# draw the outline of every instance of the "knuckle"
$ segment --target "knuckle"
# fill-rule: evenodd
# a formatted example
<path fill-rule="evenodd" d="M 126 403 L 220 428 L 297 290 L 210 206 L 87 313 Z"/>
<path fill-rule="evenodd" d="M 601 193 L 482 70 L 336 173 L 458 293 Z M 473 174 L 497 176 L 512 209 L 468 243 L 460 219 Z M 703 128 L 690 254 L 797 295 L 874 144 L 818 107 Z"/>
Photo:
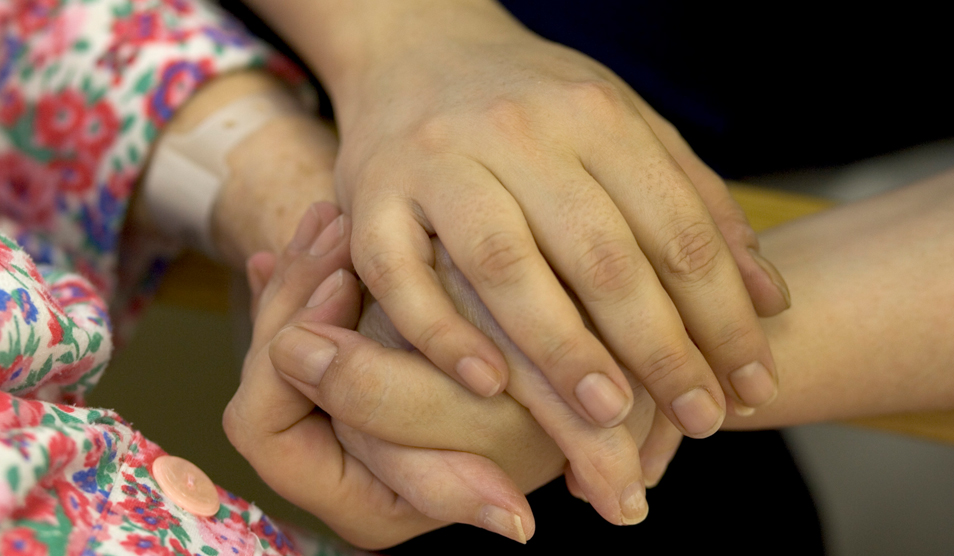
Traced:
<path fill-rule="evenodd" d="M 223 413 L 222 422 L 223 429 L 228 439 L 233 446 L 241 452 L 241 446 L 243 443 L 243 439 L 240 433 L 242 428 L 237 423 L 238 418 L 235 414 L 235 409 L 232 402 L 230 402 Z"/>
<path fill-rule="evenodd" d="M 738 353 L 742 346 L 756 345 L 759 341 L 762 333 L 760 327 L 756 326 L 748 326 L 743 322 L 736 321 L 725 325 L 718 331 L 711 345 L 707 347 L 706 351 L 715 352 L 728 351 L 728 353 Z"/>
<path fill-rule="evenodd" d="M 473 255 L 473 274 L 476 282 L 492 288 L 510 285 L 518 281 L 522 275 L 532 254 L 525 244 L 515 234 L 505 231 L 494 231 L 477 242 L 472 251 Z"/>
<path fill-rule="evenodd" d="M 683 347 L 679 347 L 674 344 L 666 344 L 650 354 L 639 368 L 641 381 L 648 387 L 658 384 L 680 374 L 690 363 L 692 359 L 691 351 Z"/>
<path fill-rule="evenodd" d="M 248 425 L 248 421 L 241 416 L 240 411 L 237 407 L 237 402 L 233 399 L 227 405 L 222 417 L 222 426 L 227 438 L 234 448 L 247 459 L 250 450 L 250 446 L 254 444 L 250 431 L 254 429 Z"/>
<path fill-rule="evenodd" d="M 607 81 L 600 79 L 591 79 L 570 84 L 570 99 L 575 105 L 584 109 L 587 114 L 595 115 L 609 121 L 616 121 L 619 116 L 625 109 L 626 104 L 618 87 Z"/>
<path fill-rule="evenodd" d="M 429 118 L 417 123 L 409 133 L 409 141 L 425 152 L 447 152 L 452 145 L 456 136 L 455 131 L 459 126 L 449 118 L 445 116 Z"/>
<path fill-rule="evenodd" d="M 666 119 L 659 117 L 653 119 L 653 127 L 657 136 L 675 142 L 686 143 L 681 133 L 677 127 Z"/>
<path fill-rule="evenodd" d="M 393 250 L 378 250 L 355 261 L 357 272 L 374 297 L 379 300 L 385 299 L 394 291 L 400 289 L 405 282 L 410 278 L 411 268 L 410 260 L 403 254 Z"/>
<path fill-rule="evenodd" d="M 631 255 L 620 241 L 608 239 L 595 242 L 588 246 L 580 258 L 579 263 L 579 271 L 584 280 L 585 291 L 596 293 L 615 293 L 620 292 L 624 294 L 630 292 L 635 284 L 637 272 L 637 267 Z"/>
<path fill-rule="evenodd" d="M 552 342 L 545 346 L 542 356 L 542 360 L 544 373 L 559 366 L 574 354 L 575 354 L 580 346 L 580 340 L 575 336 L 564 336 L 559 338 L 555 338 Z"/>
<path fill-rule="evenodd" d="M 432 355 L 433 347 L 447 344 L 445 341 L 450 334 L 453 328 L 453 323 L 450 317 L 443 317 L 435 320 L 429 324 L 416 335 L 415 339 L 412 343 L 415 347 L 425 354 Z"/>
<path fill-rule="evenodd" d="M 365 357 L 351 359 L 342 366 L 349 368 L 345 379 L 338 384 L 333 395 L 325 389 L 321 394 L 322 400 L 334 404 L 338 411 L 328 411 L 335 417 L 355 428 L 361 430 L 372 424 L 376 419 L 387 395 L 388 385 L 386 379 L 388 373 L 375 372 L 376 366 L 381 364 Z"/>
<path fill-rule="evenodd" d="M 698 222 L 686 225 L 681 225 L 672 238 L 663 246 L 663 263 L 668 274 L 687 282 L 698 282 L 703 280 L 713 272 L 717 267 L 721 250 L 721 243 L 718 230 L 708 222 Z"/>

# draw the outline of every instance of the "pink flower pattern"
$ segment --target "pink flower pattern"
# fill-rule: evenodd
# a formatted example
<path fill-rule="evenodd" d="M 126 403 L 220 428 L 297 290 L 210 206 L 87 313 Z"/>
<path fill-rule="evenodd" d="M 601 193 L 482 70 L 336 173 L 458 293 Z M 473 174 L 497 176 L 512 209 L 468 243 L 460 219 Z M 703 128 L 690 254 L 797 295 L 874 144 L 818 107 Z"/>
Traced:
<path fill-rule="evenodd" d="M 196 554 L 240 554 L 297 555 L 296 533 L 288 533 L 264 516 L 258 508 L 220 489 L 221 510 L 212 518 L 200 518 L 181 509 L 165 496 L 150 473 L 152 462 L 164 452 L 111 411 L 81 407 L 83 396 L 100 376 L 111 352 L 109 327 L 102 298 L 84 277 L 47 266 L 37 267 L 26 252 L 6 236 L 0 235 L 0 335 L 7 340 L 0 347 L 0 477 L 0 554 L 158 554 L 176 556 Z M 310 539 L 306 544 L 325 554 L 346 553 L 331 542 Z"/>
<path fill-rule="evenodd" d="M 173 113 L 205 81 L 230 69 L 259 65 L 293 76 L 296 71 L 224 15 L 200 0 L 0 0 L 0 552 L 3 556 L 61 554 L 73 556 L 134 554 L 172 556 L 231 554 L 299 554 L 298 545 L 316 554 L 352 553 L 332 542 L 284 529 L 266 518 L 258 508 L 220 489 L 221 510 L 213 518 L 198 518 L 175 505 L 161 490 L 151 474 L 152 462 L 164 452 L 111 411 L 84 407 L 85 396 L 100 378 L 111 354 L 114 338 L 107 302 L 119 313 L 143 306 L 162 252 L 139 252 L 139 265 L 119 258 L 118 247 L 127 204 L 154 139 Z"/>

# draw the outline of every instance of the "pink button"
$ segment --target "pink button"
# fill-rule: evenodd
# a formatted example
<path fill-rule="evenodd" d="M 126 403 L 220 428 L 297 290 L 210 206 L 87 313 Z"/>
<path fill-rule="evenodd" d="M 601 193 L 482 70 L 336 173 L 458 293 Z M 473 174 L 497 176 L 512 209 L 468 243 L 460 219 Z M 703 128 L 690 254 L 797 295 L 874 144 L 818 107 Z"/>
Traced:
<path fill-rule="evenodd" d="M 197 516 L 210 517 L 217 513 L 220 505 L 217 491 L 214 484 L 204 472 L 192 463 L 182 458 L 166 455 L 155 459 L 152 466 L 152 473 L 163 493 L 181 508 Z"/>

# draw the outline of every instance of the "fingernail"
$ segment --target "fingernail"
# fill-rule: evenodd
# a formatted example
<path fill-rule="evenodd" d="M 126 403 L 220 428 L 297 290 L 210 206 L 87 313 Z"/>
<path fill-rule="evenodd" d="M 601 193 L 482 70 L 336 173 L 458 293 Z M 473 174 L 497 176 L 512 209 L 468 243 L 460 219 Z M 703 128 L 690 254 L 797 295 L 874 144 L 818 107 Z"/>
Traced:
<path fill-rule="evenodd" d="M 497 506 L 491 505 L 484 505 L 480 511 L 479 520 L 483 528 L 526 545 L 527 539 L 520 516 Z"/>
<path fill-rule="evenodd" d="M 578 383 L 575 389 L 575 395 L 593 420 L 606 427 L 614 426 L 623 420 L 628 413 L 631 406 L 631 402 L 620 389 L 604 374 L 595 372 L 587 375 Z"/>
<path fill-rule="evenodd" d="M 723 416 L 722 410 L 707 390 L 703 388 L 697 388 L 679 396 L 673 401 L 671 406 L 684 431 L 691 436 L 706 436 L 714 432 L 721 423 Z"/>
<path fill-rule="evenodd" d="M 478 357 L 464 357 L 457 364 L 455 369 L 460 377 L 477 393 L 485 397 L 489 397 L 498 393 L 502 382 L 502 378 L 500 372 Z"/>
<path fill-rule="evenodd" d="M 621 502 L 620 505 L 623 525 L 632 525 L 642 522 L 648 514 L 648 505 L 646 501 L 645 488 L 641 482 L 636 482 L 631 484 L 625 488 L 621 496 Z"/>
<path fill-rule="evenodd" d="M 735 400 L 730 398 L 731 404 L 726 405 L 731 405 L 731 409 L 733 413 L 737 416 L 744 417 L 748 417 L 754 414 L 756 410 L 754 408 L 744 405 L 739 402 Z"/>
<path fill-rule="evenodd" d="M 739 399 L 743 404 L 749 407 L 758 407 L 773 401 L 778 392 L 776 381 L 772 375 L 761 362 L 755 361 L 736 370 L 729 374 L 729 380 Z"/>
<path fill-rule="evenodd" d="M 283 368 L 282 372 L 310 385 L 317 386 L 337 354 L 337 346 L 329 340 L 306 331 L 293 327 L 281 333 L 295 335 L 288 340 L 291 344 L 290 356 L 295 363 L 292 368 Z"/>
<path fill-rule="evenodd" d="M 791 296 L 787 285 L 784 279 L 774 265 L 766 259 L 756 250 L 749 248 L 749 251 L 754 260 L 759 266 L 769 277 L 772 282 L 782 294 L 786 304 L 786 308 L 791 308 Z"/>
<path fill-rule="evenodd" d="M 303 216 L 288 247 L 288 251 L 293 254 L 299 253 L 310 246 L 321 229 L 321 219 L 314 205 L 310 205 Z"/>
<path fill-rule="evenodd" d="M 308 308 L 319 306 L 329 299 L 341 286 L 343 282 L 344 269 L 339 269 L 325 279 L 315 291 L 306 304 Z"/>
<path fill-rule="evenodd" d="M 319 257 L 324 255 L 331 251 L 341 240 L 344 234 L 344 215 L 339 215 L 330 225 L 326 227 L 311 246 L 310 253 L 313 256 Z"/>

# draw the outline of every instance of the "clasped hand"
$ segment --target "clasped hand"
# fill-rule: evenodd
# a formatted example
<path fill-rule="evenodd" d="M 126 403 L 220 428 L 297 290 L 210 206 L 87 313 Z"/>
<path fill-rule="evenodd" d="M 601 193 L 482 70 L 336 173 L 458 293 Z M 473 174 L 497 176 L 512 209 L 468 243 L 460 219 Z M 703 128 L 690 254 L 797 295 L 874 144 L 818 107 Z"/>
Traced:
<path fill-rule="evenodd" d="M 518 539 L 532 534 L 533 522 L 522 494 L 559 474 L 568 458 L 567 484 L 612 523 L 634 523 L 645 515 L 644 483 L 657 479 L 678 443 L 678 432 L 701 438 L 717 430 L 726 411 L 747 414 L 775 397 L 774 364 L 756 315 L 781 311 L 788 301 L 755 251 L 757 240 L 719 178 L 696 158 L 677 132 L 613 74 L 584 55 L 499 24 L 492 33 L 425 35 L 362 67 L 362 83 L 346 95 L 335 94 L 342 144 L 334 169 L 339 202 L 354 218 L 354 239 L 341 230 L 332 264 L 312 236 L 331 218 L 309 213 L 288 251 L 277 260 L 261 254 L 252 260 L 262 300 L 243 384 L 225 415 L 233 442 L 277 491 L 325 520 L 357 545 L 383 547 L 448 521 L 470 522 Z M 380 305 L 369 304 L 361 328 L 391 345 L 387 348 L 349 330 L 358 320 L 356 281 L 348 273 L 334 273 L 302 310 L 316 284 L 312 279 L 348 262 L 340 248 L 351 241 L 356 269 Z M 277 463 L 263 456 L 269 442 L 280 442 L 291 456 Z M 295 268 L 310 266 L 323 271 L 293 280 Z M 457 379 L 486 400 L 457 389 L 446 377 Z M 287 480 L 307 471 L 311 479 L 301 483 Z M 316 446 L 332 446 L 315 462 Z M 639 447 L 649 479 L 640 475 Z M 316 480 L 318 469 L 338 471 Z M 339 220 L 329 230 L 349 228 Z"/>
<path fill-rule="evenodd" d="M 540 39 L 501 15 L 475 10 L 461 27 L 410 29 L 377 40 L 389 49 L 370 57 L 350 86 L 334 90 L 342 143 L 335 170 L 339 203 L 354 217 L 353 257 L 357 272 L 399 331 L 434 364 L 481 395 L 492 396 L 506 388 L 508 367 L 495 343 L 459 313 L 433 270 L 436 256 L 429 237 L 436 235 L 500 326 L 572 409 L 594 424 L 611 427 L 622 421 L 634 401 L 623 368 L 637 377 L 669 419 L 686 435 L 703 438 L 719 428 L 726 411 L 745 415 L 775 397 L 774 363 L 750 296 L 764 315 L 780 311 L 786 303 L 758 262 L 757 240 L 719 177 L 698 160 L 677 132 L 612 72 L 578 52 Z M 587 329 L 564 284 L 592 319 L 594 330 Z"/>
<path fill-rule="evenodd" d="M 369 549 L 389 546 L 450 522 L 470 523 L 523 542 L 533 534 L 534 520 L 524 495 L 566 471 L 570 491 L 591 501 L 604 517 L 615 523 L 633 523 L 645 517 L 644 482 L 638 463 L 638 448 L 657 463 L 644 481 L 657 482 L 682 437 L 634 380 L 634 408 L 621 426 L 605 428 L 592 425 L 573 412 L 553 391 L 545 377 L 510 343 L 440 248 L 437 270 L 465 316 L 500 345 L 512 372 L 508 394 L 486 399 L 466 392 L 418 353 L 383 345 L 348 329 L 358 324 L 360 293 L 355 277 L 339 268 L 348 266 L 349 220 L 327 204 L 318 204 L 307 212 L 292 242 L 281 256 L 259 253 L 249 263 L 255 325 L 252 345 L 245 361 L 241 386 L 225 412 L 224 425 L 229 438 L 271 487 L 291 501 L 322 519 L 350 542 Z M 366 309 L 362 329 L 395 346 L 404 341 L 372 304 Z"/>

